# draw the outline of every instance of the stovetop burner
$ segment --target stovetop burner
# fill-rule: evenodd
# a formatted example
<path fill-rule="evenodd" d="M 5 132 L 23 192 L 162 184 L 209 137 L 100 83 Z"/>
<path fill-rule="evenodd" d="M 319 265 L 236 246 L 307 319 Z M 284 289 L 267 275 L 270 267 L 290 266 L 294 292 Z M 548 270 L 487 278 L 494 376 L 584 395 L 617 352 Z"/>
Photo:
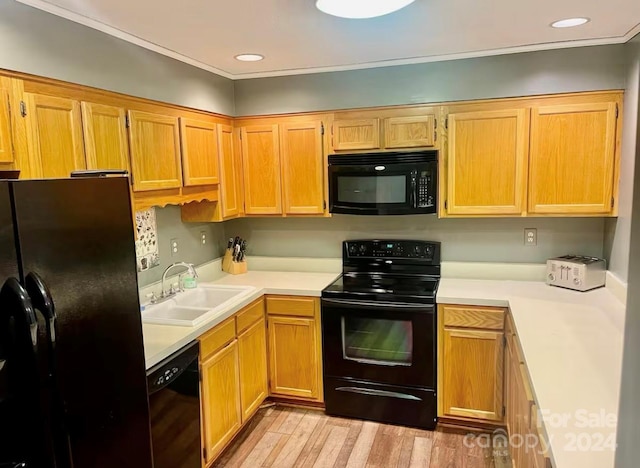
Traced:
<path fill-rule="evenodd" d="M 343 275 L 321 292 L 323 298 L 371 301 L 423 303 L 434 304 L 440 277 L 440 243 L 434 242 L 398 240 L 397 241 L 361 240 L 359 241 L 344 241 L 343 246 Z"/>

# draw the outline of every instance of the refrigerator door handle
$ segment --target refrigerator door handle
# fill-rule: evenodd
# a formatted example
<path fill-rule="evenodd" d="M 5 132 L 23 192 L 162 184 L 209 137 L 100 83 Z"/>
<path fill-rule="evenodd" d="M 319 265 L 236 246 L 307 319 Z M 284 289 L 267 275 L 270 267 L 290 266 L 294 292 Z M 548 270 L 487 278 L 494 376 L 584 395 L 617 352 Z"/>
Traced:
<path fill-rule="evenodd" d="M 29 335 L 33 351 L 37 352 L 38 331 L 38 327 L 36 315 L 30 298 L 27 292 L 17 279 L 13 278 L 9 278 L 0 291 L 0 303 L 8 305 L 18 325 L 28 330 Z"/>
<path fill-rule="evenodd" d="M 55 327 L 56 319 L 55 306 L 52 297 L 48 288 L 39 275 L 33 272 L 30 272 L 25 279 L 25 285 L 34 307 L 42 313 L 47 323 L 47 331 L 51 345 L 55 345 L 56 339 Z"/>

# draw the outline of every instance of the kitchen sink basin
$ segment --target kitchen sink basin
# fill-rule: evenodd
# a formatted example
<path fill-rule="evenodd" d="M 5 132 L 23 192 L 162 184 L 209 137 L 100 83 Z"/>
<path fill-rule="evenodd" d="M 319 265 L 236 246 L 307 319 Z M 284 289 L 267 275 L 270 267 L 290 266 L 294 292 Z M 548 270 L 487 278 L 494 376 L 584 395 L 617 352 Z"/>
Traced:
<path fill-rule="evenodd" d="M 202 287 L 177 295 L 174 300 L 178 305 L 188 307 L 201 307 L 210 308 L 219 306 L 243 293 L 247 288 L 243 289 L 228 287 L 218 286 L 216 287 Z M 255 288 L 249 288 L 249 290 L 253 290 Z"/>
<path fill-rule="evenodd" d="M 215 286 L 201 286 L 193 290 L 178 294 L 172 298 L 157 304 L 148 304 L 142 314 L 142 322 L 147 323 L 193 327 L 223 312 L 229 307 L 240 302 L 254 291 L 255 287 L 243 286 Z"/>

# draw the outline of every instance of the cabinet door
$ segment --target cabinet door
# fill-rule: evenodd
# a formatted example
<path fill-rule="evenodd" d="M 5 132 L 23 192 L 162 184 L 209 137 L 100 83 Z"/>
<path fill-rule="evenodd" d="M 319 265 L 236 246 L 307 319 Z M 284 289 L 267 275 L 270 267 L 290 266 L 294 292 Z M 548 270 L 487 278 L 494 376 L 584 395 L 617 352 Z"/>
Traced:
<path fill-rule="evenodd" d="M 503 333 L 494 331 L 455 329 L 444 328 L 443 336 L 444 342 L 442 399 L 444 415 L 495 421 L 502 421 L 503 381 Z"/>
<path fill-rule="evenodd" d="M 129 130 L 131 147 L 131 160 L 133 176 L 133 191 L 144 191 L 177 188 L 182 187 L 179 128 L 178 118 L 138 111 L 129 111 L 130 126 Z"/>
<path fill-rule="evenodd" d="M 385 149 L 392 149 L 409 148 L 420 147 L 430 147 L 435 145 L 435 117 L 432 115 L 418 116 L 396 117 L 385 119 Z"/>
<path fill-rule="evenodd" d="M 218 125 L 219 163 L 220 161 L 220 197 L 222 205 L 222 218 L 238 216 L 240 214 L 241 194 L 241 187 L 240 183 L 241 171 L 241 160 L 235 155 L 234 144 L 233 126 L 225 125 Z"/>
<path fill-rule="evenodd" d="M 447 213 L 454 215 L 474 215 L 521 214 L 524 208 L 528 147 L 529 109 L 515 109 L 449 114 L 447 202 Z"/>
<path fill-rule="evenodd" d="M 184 186 L 194 186 L 219 184 L 218 136 L 216 124 L 192 119 L 180 118 L 181 140 Z"/>
<path fill-rule="evenodd" d="M 324 167 L 322 137 L 322 122 L 316 121 L 307 123 L 283 124 L 281 137 L 282 147 L 282 176 L 285 214 L 324 214 Z"/>
<path fill-rule="evenodd" d="M 376 149 L 380 149 L 380 134 L 379 129 L 380 125 L 378 117 L 370 119 L 346 120 L 336 120 L 333 124 L 333 147 L 335 151 Z"/>
<path fill-rule="evenodd" d="M 240 373 L 242 420 L 243 422 L 252 416 L 268 395 L 267 353 L 266 334 L 266 320 L 263 318 L 254 324 L 238 337 Z"/>
<path fill-rule="evenodd" d="M 278 125 L 255 125 L 241 128 L 245 201 L 245 214 L 282 214 L 281 174 L 280 165 L 279 130 Z"/>
<path fill-rule="evenodd" d="M 7 90 L 0 88 L 0 163 L 12 163 L 14 160 L 12 148 L 12 140 L 10 122 L 9 94 Z"/>
<path fill-rule="evenodd" d="M 241 425 L 240 388 L 240 381 L 238 365 L 238 343 L 236 339 L 227 346 L 201 364 L 202 382 L 203 439 L 205 444 L 205 463 L 207 464 L 216 457 L 238 431 Z"/>
<path fill-rule="evenodd" d="M 81 102 L 87 169 L 97 169 L 130 170 L 129 163 L 129 148 L 126 130 L 126 111 L 122 108 L 104 105 Z"/>
<path fill-rule="evenodd" d="M 28 127 L 27 140 L 33 173 L 36 177 L 53 178 L 67 178 L 72 171 L 85 169 L 86 165 L 83 141 L 80 102 L 73 100 L 29 93 L 24 93 L 27 110 L 27 123 Z"/>
<path fill-rule="evenodd" d="M 616 130 L 616 104 L 611 102 L 589 104 L 572 104 L 532 108 L 529 191 L 529 211 L 533 213 L 546 214 L 605 214 L 611 212 L 612 208 Z"/>
<path fill-rule="evenodd" d="M 321 357 L 319 353 L 316 332 L 316 323 L 314 319 L 269 316 L 268 320 L 270 367 L 270 386 L 271 394 L 282 396 L 302 397 L 308 399 L 317 399 L 319 395 L 319 369 Z"/>

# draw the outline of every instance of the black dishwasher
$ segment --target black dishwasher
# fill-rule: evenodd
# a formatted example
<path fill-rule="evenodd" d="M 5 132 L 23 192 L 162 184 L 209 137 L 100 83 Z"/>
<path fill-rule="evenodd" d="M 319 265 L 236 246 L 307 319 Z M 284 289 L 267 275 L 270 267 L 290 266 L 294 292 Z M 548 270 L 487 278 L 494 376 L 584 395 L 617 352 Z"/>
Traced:
<path fill-rule="evenodd" d="M 147 373 L 154 464 L 154 468 L 201 468 L 200 403 L 199 367 L 198 363 L 199 347 L 197 342 L 183 348 L 152 368 Z"/>

